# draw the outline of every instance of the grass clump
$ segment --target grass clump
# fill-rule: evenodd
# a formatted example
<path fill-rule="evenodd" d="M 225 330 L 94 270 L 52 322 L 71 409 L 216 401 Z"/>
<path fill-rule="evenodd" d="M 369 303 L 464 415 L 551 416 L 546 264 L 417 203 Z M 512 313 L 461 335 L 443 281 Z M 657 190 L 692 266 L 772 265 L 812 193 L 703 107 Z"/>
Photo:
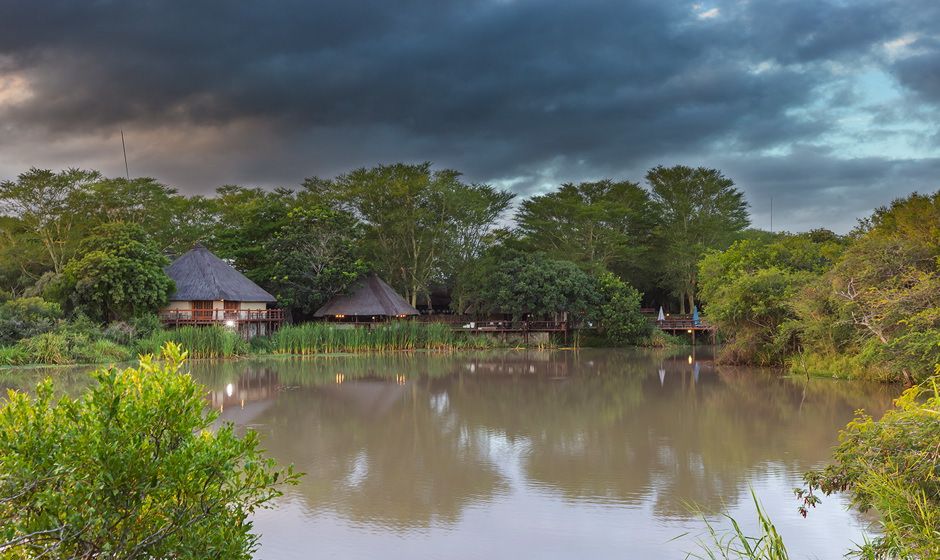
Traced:
<path fill-rule="evenodd" d="M 723 532 L 716 528 L 703 512 L 698 511 L 706 525 L 706 537 L 698 541 L 701 553 L 688 553 L 687 559 L 704 560 L 788 560 L 789 556 L 782 538 L 766 512 L 761 505 L 755 493 L 751 490 L 752 499 L 756 507 L 760 531 L 759 536 L 750 536 L 745 533 L 736 519 L 725 513 L 721 515 L 731 522 L 731 529 Z"/>

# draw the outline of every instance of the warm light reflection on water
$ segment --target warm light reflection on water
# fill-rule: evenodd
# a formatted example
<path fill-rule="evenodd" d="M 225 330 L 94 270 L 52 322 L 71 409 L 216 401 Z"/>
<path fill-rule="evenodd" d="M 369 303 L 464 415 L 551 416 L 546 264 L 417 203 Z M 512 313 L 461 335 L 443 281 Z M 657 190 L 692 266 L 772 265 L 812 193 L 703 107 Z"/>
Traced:
<path fill-rule="evenodd" d="M 837 558 L 862 537 L 866 521 L 831 498 L 806 521 L 798 516 L 792 492 L 804 470 L 825 461 L 838 431 L 859 407 L 880 415 L 897 389 L 842 381 L 789 379 L 747 368 L 715 368 L 707 354 L 699 350 L 689 364 L 688 353 L 585 350 L 578 352 L 508 352 L 462 355 L 405 355 L 194 363 L 193 374 L 210 388 L 209 401 L 227 420 L 259 430 L 268 453 L 308 474 L 273 509 L 256 515 L 256 529 L 262 533 L 260 559 L 314 558 L 683 558 L 704 526 L 688 509 L 691 502 L 711 510 L 725 506 L 751 529 L 754 525 L 748 487 L 754 488 L 789 543 L 793 558 Z"/>

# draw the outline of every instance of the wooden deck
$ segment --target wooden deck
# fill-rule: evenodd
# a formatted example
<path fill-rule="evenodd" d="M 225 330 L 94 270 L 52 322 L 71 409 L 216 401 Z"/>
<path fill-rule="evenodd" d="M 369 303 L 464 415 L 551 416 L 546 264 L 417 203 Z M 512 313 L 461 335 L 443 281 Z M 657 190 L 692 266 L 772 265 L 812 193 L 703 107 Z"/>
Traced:
<path fill-rule="evenodd" d="M 193 309 L 175 309 L 161 311 L 158 316 L 165 327 L 220 325 L 237 328 L 247 324 L 263 324 L 270 325 L 274 330 L 284 321 L 284 310 L 280 309 L 254 310 Z"/>
<path fill-rule="evenodd" d="M 655 325 L 663 331 L 675 335 L 685 333 L 690 334 L 694 346 L 697 337 L 703 334 L 710 339 L 713 344 L 716 341 L 717 327 L 702 319 L 695 321 L 690 317 L 668 317 L 664 320 L 660 321 L 655 317 L 649 317 L 651 324 Z"/>

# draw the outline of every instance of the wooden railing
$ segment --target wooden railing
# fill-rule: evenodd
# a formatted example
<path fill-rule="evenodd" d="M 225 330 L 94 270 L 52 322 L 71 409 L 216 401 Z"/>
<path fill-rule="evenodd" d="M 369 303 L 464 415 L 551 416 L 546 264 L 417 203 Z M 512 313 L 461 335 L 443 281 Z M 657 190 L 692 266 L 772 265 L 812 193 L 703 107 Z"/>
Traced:
<path fill-rule="evenodd" d="M 668 317 L 664 320 L 660 321 L 655 318 L 650 319 L 651 323 L 658 326 L 662 330 L 666 331 L 689 330 L 714 330 L 715 326 L 700 318 L 697 322 L 690 317 Z"/>
<path fill-rule="evenodd" d="M 190 309 L 175 309 L 160 311 L 159 316 L 161 321 L 166 325 L 221 324 L 227 324 L 232 327 L 242 323 L 257 323 L 261 322 L 272 323 L 281 323 L 284 319 L 284 309 L 246 310 L 202 309 Z"/>

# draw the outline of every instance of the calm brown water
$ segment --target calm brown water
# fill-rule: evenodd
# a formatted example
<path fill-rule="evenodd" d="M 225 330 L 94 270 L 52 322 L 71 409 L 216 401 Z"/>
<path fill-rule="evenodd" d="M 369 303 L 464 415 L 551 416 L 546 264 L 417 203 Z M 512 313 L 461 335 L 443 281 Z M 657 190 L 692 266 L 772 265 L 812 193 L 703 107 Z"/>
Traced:
<path fill-rule="evenodd" d="M 853 542 L 860 542 L 870 521 L 845 509 L 844 501 L 830 497 L 807 521 L 798 516 L 792 492 L 804 470 L 825 462 L 839 430 L 859 407 L 880 415 L 898 389 L 845 381 L 789 379 L 752 369 L 715 367 L 707 354 L 674 354 L 584 349 L 579 352 L 510 352 L 447 356 L 426 354 L 193 364 L 193 374 L 210 388 L 210 402 L 230 421 L 259 430 L 269 454 L 308 473 L 273 509 L 256 515 L 255 526 L 262 535 L 259 559 L 342 558 L 490 558 L 682 558 L 705 528 L 687 505 L 727 509 L 750 529 L 754 527 L 749 485 L 755 490 L 790 545 L 792 558 L 840 558 Z"/>

